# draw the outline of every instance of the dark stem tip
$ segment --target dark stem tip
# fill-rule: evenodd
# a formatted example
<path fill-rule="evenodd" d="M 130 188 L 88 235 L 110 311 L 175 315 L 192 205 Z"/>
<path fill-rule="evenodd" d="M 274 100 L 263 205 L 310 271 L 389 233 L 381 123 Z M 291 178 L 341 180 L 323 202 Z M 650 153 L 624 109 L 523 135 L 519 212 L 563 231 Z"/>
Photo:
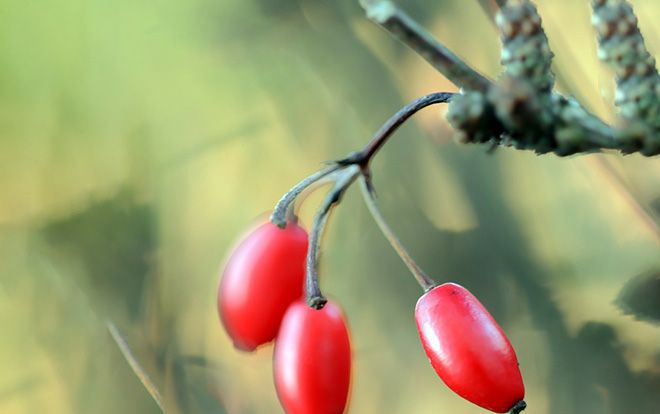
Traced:
<path fill-rule="evenodd" d="M 518 402 L 511 408 L 510 413 L 511 414 L 518 414 L 526 408 L 527 406 L 526 402 L 523 400 L 522 400 Z"/>
<path fill-rule="evenodd" d="M 308 306 L 316 310 L 320 310 L 324 307 L 327 302 L 326 298 L 322 296 L 316 296 L 309 298 L 307 301 Z"/>
<path fill-rule="evenodd" d="M 272 224 L 276 225 L 277 227 L 281 229 L 285 229 L 287 224 L 287 221 L 278 219 L 272 216 L 271 216 L 270 220 Z"/>

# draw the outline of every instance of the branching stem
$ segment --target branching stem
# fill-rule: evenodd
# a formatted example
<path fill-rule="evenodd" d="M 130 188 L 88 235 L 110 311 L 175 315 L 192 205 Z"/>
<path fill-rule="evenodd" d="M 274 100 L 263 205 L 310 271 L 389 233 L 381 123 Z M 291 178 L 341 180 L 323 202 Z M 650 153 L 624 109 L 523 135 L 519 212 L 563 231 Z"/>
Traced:
<path fill-rule="evenodd" d="M 283 229 L 297 199 L 304 190 L 325 179 L 334 179 L 335 183 L 320 206 L 315 216 L 309 238 L 309 245 L 306 262 L 306 298 L 309 306 L 316 309 L 321 309 L 327 301 L 320 290 L 318 275 L 320 255 L 320 242 L 332 209 L 340 202 L 343 195 L 361 172 L 364 198 L 372 215 L 387 239 L 404 262 L 422 288 L 426 291 L 434 287 L 435 283 L 414 261 L 385 220 L 378 208 L 374 192 L 371 186 L 369 167 L 371 159 L 401 125 L 413 115 L 422 109 L 434 104 L 447 102 L 456 94 L 448 92 L 436 92 L 424 96 L 408 104 L 386 121 L 362 150 L 352 153 L 348 157 L 334 162 L 328 167 L 305 178 L 288 191 L 277 204 L 271 217 L 271 221 Z"/>
<path fill-rule="evenodd" d="M 306 188 L 330 174 L 343 167 L 337 164 L 333 164 L 328 167 L 312 174 L 303 179 L 283 195 L 276 205 L 270 219 L 271 222 L 281 228 L 285 228 L 287 221 L 287 216 L 291 207 L 297 198 Z"/>

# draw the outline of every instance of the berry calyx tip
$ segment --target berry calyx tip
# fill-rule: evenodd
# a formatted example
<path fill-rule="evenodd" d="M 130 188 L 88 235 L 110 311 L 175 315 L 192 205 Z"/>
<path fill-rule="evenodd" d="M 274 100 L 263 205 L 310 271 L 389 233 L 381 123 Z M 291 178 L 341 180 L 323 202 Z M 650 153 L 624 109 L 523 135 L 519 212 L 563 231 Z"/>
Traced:
<path fill-rule="evenodd" d="M 523 400 L 522 400 L 518 402 L 511 408 L 510 413 L 511 414 L 518 414 L 526 408 L 527 406 L 526 402 Z"/>

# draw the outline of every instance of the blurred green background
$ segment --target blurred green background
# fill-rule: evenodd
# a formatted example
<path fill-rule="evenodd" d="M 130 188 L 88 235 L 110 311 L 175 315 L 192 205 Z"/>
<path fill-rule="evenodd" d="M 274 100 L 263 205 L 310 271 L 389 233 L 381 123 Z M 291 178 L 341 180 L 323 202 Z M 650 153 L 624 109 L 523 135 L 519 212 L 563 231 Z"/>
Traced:
<path fill-rule="evenodd" d="M 272 384 L 271 346 L 248 355 L 235 351 L 219 323 L 215 305 L 219 271 L 228 250 L 253 220 L 271 208 L 286 189 L 329 159 L 338 158 L 360 147 L 380 124 L 406 102 L 426 92 L 457 89 L 406 48 L 365 19 L 356 1 L 268 0 L 115 0 L 45 0 L 37 2 L 11 0 L 0 3 L 0 413 L 153 413 L 160 412 L 108 333 L 107 322 L 114 322 L 163 396 L 167 413 L 281 413 Z M 377 158 L 373 171 L 384 212 L 422 266 L 439 281 L 458 281 L 479 297 L 505 329 L 517 351 L 526 385 L 530 413 L 660 413 L 660 163 L 657 159 L 611 154 L 559 158 L 503 149 L 487 155 L 485 147 L 457 145 L 438 107 L 426 110 L 405 126 Z M 449 392 L 432 370 L 419 344 L 412 313 L 421 292 L 376 227 L 354 188 L 334 215 L 324 246 L 323 285 L 326 293 L 343 304 L 351 325 L 355 363 L 350 413 L 478 413 L 484 411 Z M 613 75 L 598 62 L 587 1 L 537 1 L 554 53 L 561 88 L 608 121 L 614 120 Z M 401 1 L 401 5 L 453 50 L 491 78 L 499 72 L 499 42 L 488 13 L 477 0 Z M 660 54 L 660 4 L 654 0 L 633 1 L 651 54 Z M 301 217 L 309 225 L 318 194 L 306 202 Z"/>

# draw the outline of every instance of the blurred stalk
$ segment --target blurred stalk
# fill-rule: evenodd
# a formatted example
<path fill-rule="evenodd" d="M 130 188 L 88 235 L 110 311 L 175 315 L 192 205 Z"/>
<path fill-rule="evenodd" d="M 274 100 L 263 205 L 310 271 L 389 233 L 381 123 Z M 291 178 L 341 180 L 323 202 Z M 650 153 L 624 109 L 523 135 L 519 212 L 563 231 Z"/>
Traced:
<path fill-rule="evenodd" d="M 137 360 L 124 337 L 116 326 L 111 320 L 106 322 L 109 331 L 113 339 L 131 368 L 155 402 L 163 413 L 165 413 L 163 406 L 162 397 L 160 392 L 144 369 Z"/>

